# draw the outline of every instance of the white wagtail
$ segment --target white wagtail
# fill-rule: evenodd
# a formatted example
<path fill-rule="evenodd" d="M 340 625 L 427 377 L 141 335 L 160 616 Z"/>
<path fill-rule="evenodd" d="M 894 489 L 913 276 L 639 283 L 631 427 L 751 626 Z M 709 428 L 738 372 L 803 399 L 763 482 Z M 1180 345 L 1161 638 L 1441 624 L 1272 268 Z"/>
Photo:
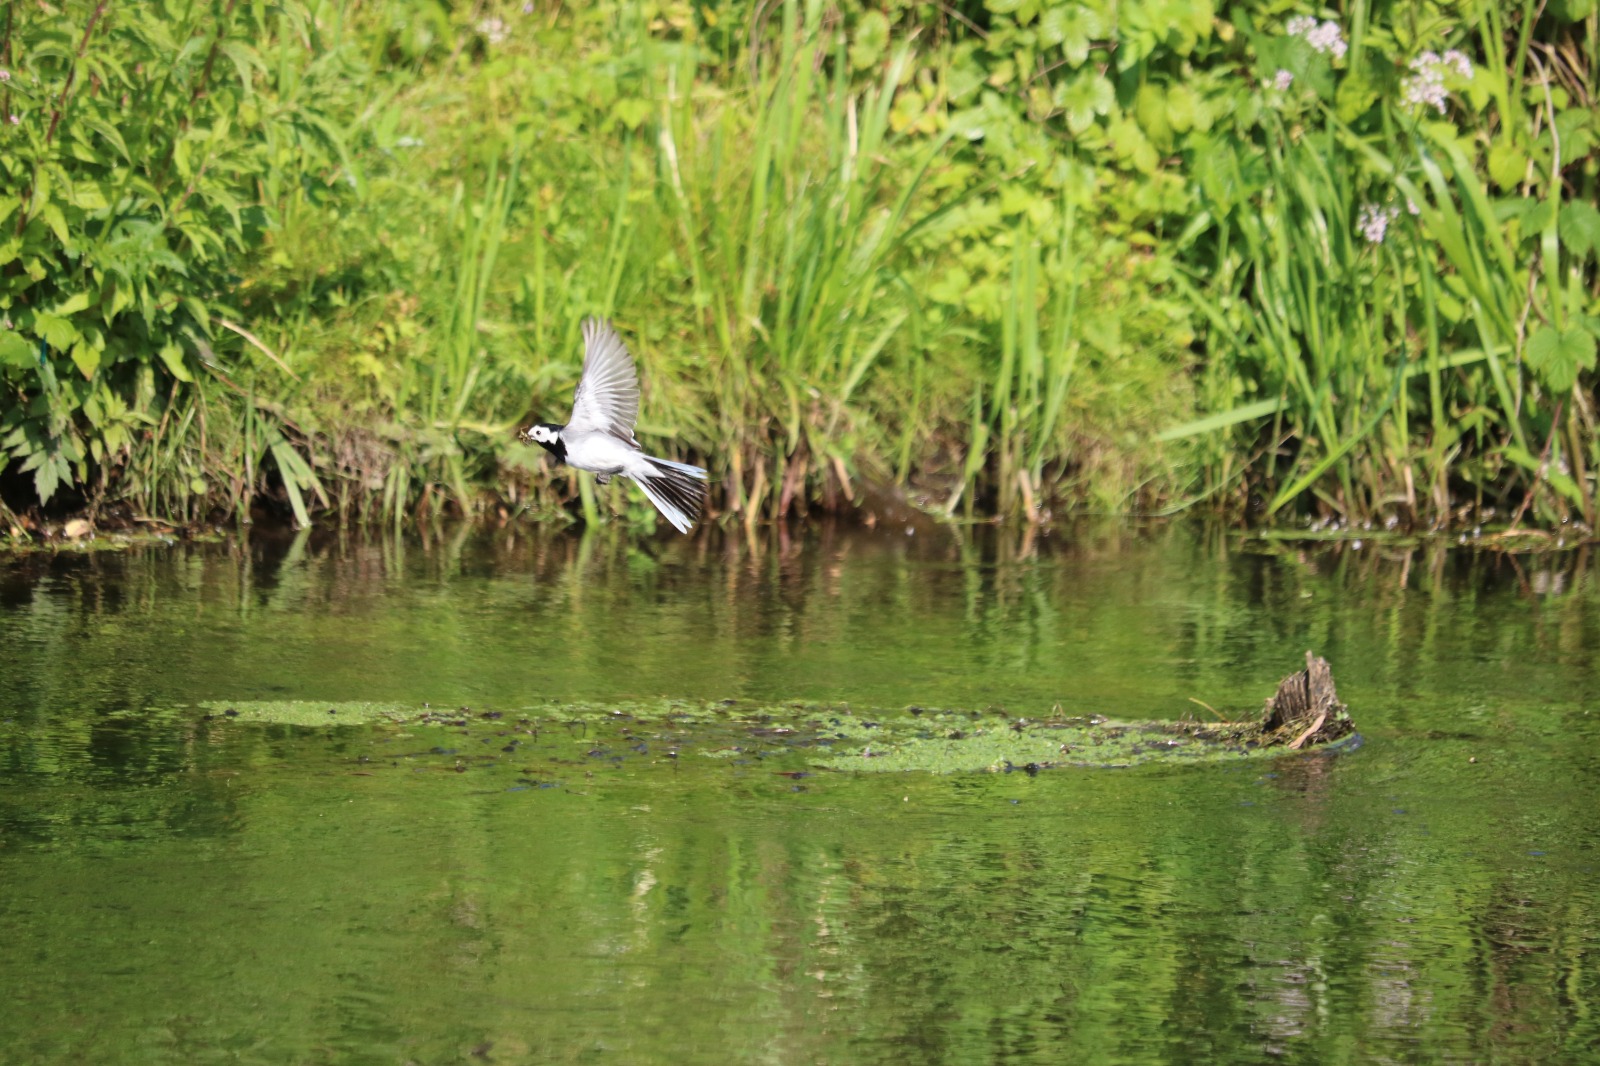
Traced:
<path fill-rule="evenodd" d="M 591 317 L 582 323 L 586 356 L 568 424 L 539 423 L 519 431 L 519 440 L 540 445 L 571 467 L 596 473 L 596 480 L 603 485 L 617 474 L 634 480 L 664 517 L 681 533 L 688 533 L 701 512 L 707 470 L 691 465 L 645 455 L 633 434 L 639 406 L 639 387 L 632 358 L 609 322 Z"/>

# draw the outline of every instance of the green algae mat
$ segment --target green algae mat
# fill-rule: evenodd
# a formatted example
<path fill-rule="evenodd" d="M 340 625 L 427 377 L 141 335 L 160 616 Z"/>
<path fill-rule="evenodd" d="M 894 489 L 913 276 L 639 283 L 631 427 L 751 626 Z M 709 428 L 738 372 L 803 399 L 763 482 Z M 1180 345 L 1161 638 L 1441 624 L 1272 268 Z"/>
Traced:
<path fill-rule="evenodd" d="M 522 766 L 530 774 L 555 765 L 580 763 L 592 768 L 644 763 L 675 764 L 684 759 L 719 759 L 770 764 L 776 772 L 1037 772 L 1061 768 L 1124 768 L 1152 762 L 1213 762 L 1282 755 L 1317 745 L 1346 747 L 1357 738 L 1347 710 L 1337 701 L 1327 663 L 1308 654 L 1308 669 L 1283 680 L 1257 723 L 1201 723 L 1190 721 L 1120 722 L 1094 716 L 1017 716 L 999 709 L 959 710 L 912 707 L 890 710 L 795 702 L 641 700 L 607 703 L 559 702 L 509 709 L 440 708 L 376 702 L 208 701 L 201 720 L 213 727 L 261 725 L 321 730 L 365 730 L 379 746 L 406 741 L 433 742 L 389 760 L 392 766 L 436 763 L 459 772 L 490 766 Z"/>

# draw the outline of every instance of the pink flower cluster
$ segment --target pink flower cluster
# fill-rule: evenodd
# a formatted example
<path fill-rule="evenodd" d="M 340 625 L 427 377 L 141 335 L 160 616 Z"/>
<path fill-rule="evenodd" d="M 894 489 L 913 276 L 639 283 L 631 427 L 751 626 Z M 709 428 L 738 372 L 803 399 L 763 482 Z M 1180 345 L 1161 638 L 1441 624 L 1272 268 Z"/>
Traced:
<path fill-rule="evenodd" d="M 1386 236 L 1387 228 L 1398 216 L 1398 207 L 1381 207 L 1376 204 L 1369 203 L 1362 207 L 1358 216 L 1358 227 L 1367 241 L 1373 244 L 1382 244 Z"/>
<path fill-rule="evenodd" d="M 1467 56 L 1458 50 L 1451 49 L 1440 55 L 1431 51 L 1424 52 L 1410 63 L 1411 75 L 1403 85 L 1404 100 L 1411 105 L 1428 105 L 1441 114 L 1446 110 L 1447 91 L 1444 83 L 1446 74 L 1453 73 L 1462 80 L 1469 80 L 1473 74 L 1473 67 Z"/>
<path fill-rule="evenodd" d="M 476 25 L 477 31 L 481 34 L 493 45 L 503 44 L 510 36 L 508 27 L 502 18 L 490 17 L 480 20 Z"/>
<path fill-rule="evenodd" d="M 1330 54 L 1336 59 L 1342 59 L 1348 50 L 1348 46 L 1338 25 L 1331 21 L 1318 22 L 1314 17 L 1303 15 L 1292 17 L 1286 24 L 1286 30 L 1289 35 L 1303 38 L 1315 51 Z"/>

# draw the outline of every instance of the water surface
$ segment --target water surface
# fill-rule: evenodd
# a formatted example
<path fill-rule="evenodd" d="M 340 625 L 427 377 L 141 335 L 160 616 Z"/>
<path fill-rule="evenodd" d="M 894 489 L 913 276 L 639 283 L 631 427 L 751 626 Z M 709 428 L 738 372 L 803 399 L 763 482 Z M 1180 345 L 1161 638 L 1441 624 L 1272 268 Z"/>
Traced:
<path fill-rule="evenodd" d="M 1337 549 L 1269 554 L 1187 527 L 1097 527 L 1045 538 L 897 530 L 744 541 L 707 536 L 661 541 L 461 530 L 404 540 L 324 536 L 0 559 L 0 963 L 11 1007 L 0 1018 L 0 1062 L 1091 1062 L 1586 1061 L 1600 1044 L 1596 974 L 1600 739 L 1593 660 L 1600 606 L 1588 558 Z M 1097 713 L 1125 719 L 1249 714 L 1310 647 L 1327 656 L 1364 737 L 1356 751 L 1225 765 L 1003 774 L 780 774 L 761 760 L 672 749 L 650 736 L 570 737 L 571 757 L 422 732 L 401 739 L 363 727 L 289 728 L 204 719 L 202 701 L 383 700 L 517 717 L 565 702 L 668 697 L 963 707 L 993 714 Z"/>

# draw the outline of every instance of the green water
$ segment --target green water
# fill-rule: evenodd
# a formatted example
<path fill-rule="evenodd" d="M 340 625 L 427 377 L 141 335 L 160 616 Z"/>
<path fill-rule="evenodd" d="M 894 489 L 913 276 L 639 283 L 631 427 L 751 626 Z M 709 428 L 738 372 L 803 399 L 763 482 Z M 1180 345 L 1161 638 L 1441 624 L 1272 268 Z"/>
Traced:
<path fill-rule="evenodd" d="M 1186 528 L 1099 528 L 1037 540 L 884 531 L 747 544 L 710 536 L 633 547 L 612 539 L 460 532 L 400 542 L 302 538 L 0 561 L 0 1062 L 348 1063 L 1584 1062 L 1600 1049 L 1600 692 L 1600 583 L 1586 558 L 1331 549 L 1268 555 Z M 666 719 L 561 724 L 564 701 L 813 701 L 864 719 L 871 707 L 964 707 L 991 721 L 1061 712 L 1137 718 L 1250 714 L 1310 647 L 1329 657 L 1364 743 L 1342 754 L 1037 773 L 863 774 L 811 769 L 806 751 Z M 228 701 L 382 701 L 457 713 L 466 726 L 290 728 L 224 717 Z"/>

